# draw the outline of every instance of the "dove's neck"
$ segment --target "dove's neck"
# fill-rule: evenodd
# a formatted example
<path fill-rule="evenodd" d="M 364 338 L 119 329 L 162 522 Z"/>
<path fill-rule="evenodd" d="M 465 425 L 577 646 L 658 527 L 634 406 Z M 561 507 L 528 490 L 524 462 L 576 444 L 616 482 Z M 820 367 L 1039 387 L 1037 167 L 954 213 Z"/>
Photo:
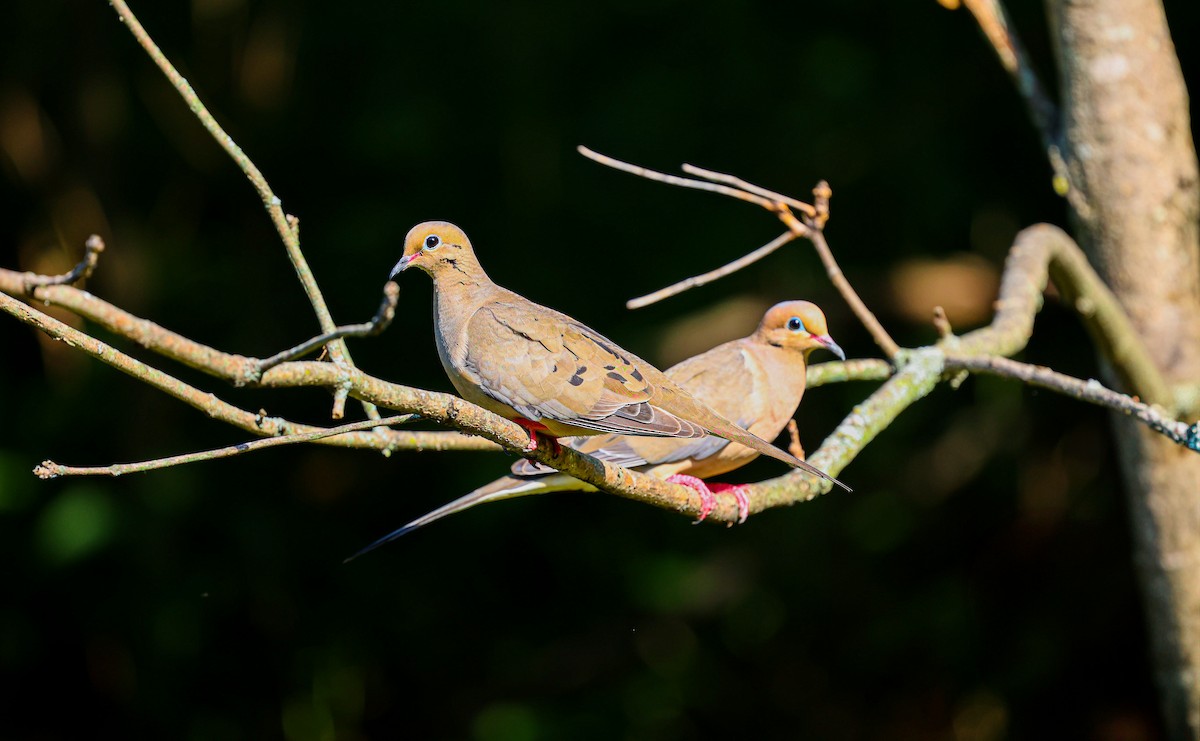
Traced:
<path fill-rule="evenodd" d="M 465 319 L 497 292 L 503 290 L 495 285 L 475 260 L 465 259 L 444 264 L 432 275 L 435 286 L 434 296 L 439 315 L 444 321 L 458 318 Z"/>
<path fill-rule="evenodd" d="M 463 271 L 453 269 L 442 271 L 434 276 L 434 300 L 435 332 L 439 354 L 444 365 L 454 378 L 451 368 L 460 364 L 466 351 L 466 336 L 468 323 L 473 315 L 483 306 L 496 298 L 503 290 L 494 284 L 476 263 L 473 270 Z"/>
<path fill-rule="evenodd" d="M 806 387 L 807 357 L 793 349 L 764 345 L 756 355 L 761 366 L 768 379 L 765 388 L 772 389 L 775 400 L 778 404 L 792 410 L 798 405 Z"/>

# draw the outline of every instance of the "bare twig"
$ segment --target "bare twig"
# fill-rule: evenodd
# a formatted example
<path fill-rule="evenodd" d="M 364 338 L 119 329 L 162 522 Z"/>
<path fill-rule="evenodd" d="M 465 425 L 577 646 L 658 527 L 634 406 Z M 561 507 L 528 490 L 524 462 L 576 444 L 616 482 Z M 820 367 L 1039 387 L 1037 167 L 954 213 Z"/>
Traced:
<path fill-rule="evenodd" d="M 962 4 L 970 11 L 1024 100 L 1031 119 L 1040 137 L 1054 174 L 1053 188 L 1061 196 L 1072 197 L 1067 168 L 1061 153 L 1063 148 L 1060 113 L 1057 106 L 1050 98 L 1034 69 L 1019 37 L 1016 33 L 1000 0 L 962 0 Z"/>
<path fill-rule="evenodd" d="M 66 273 L 54 276 L 39 275 L 34 273 L 24 273 L 23 282 L 25 293 L 32 293 L 36 287 L 58 285 L 69 285 L 81 280 L 85 280 L 91 276 L 105 247 L 103 239 L 98 235 L 92 235 L 85 241 L 85 256 L 72 269 Z"/>
<path fill-rule="evenodd" d="M 582 155 L 603 165 L 627 172 L 644 178 L 682 187 L 718 193 L 759 205 L 773 211 L 776 206 L 774 201 L 737 188 L 714 183 L 671 175 L 621 161 L 595 152 L 581 145 L 576 150 Z"/>
<path fill-rule="evenodd" d="M 125 24 L 138 42 L 176 89 L 192 112 L 221 148 L 225 150 L 246 175 L 260 196 L 276 229 L 279 234 L 298 277 L 315 312 L 322 332 L 333 332 L 336 326 L 314 277 L 300 248 L 298 220 L 284 212 L 281 200 L 272 190 L 260 170 L 216 121 L 186 79 L 180 74 L 155 43 L 123 0 L 109 0 L 121 22 Z M 332 360 L 340 364 L 351 362 L 343 341 L 339 338 L 330 345 Z M 339 416 L 335 405 L 335 418 Z"/>
<path fill-rule="evenodd" d="M 817 206 L 812 206 L 747 182 L 735 176 L 686 165 L 684 170 L 713 180 L 734 185 L 725 186 L 669 175 L 620 161 L 580 146 L 578 152 L 599 163 L 646 178 L 674 185 L 716 192 L 759 205 L 775 214 L 787 227 L 793 237 L 804 237 L 811 241 L 831 281 L 889 360 L 896 358 L 900 349 L 855 291 L 840 269 L 823 235 L 822 229 L 828 218 L 831 193 L 828 183 L 821 181 L 814 190 Z M 656 292 L 627 302 L 628 309 L 639 308 L 694 287 L 710 282 L 749 265 L 777 249 L 788 241 L 782 236 L 751 253 L 717 270 L 688 279 Z M 790 209 L 796 204 L 805 215 L 806 221 L 801 221 Z"/>
<path fill-rule="evenodd" d="M 826 269 L 827 275 L 857 317 L 889 360 L 894 360 L 901 349 L 862 300 L 845 277 L 833 256 L 821 230 L 811 228 L 808 232 L 808 237 Z M 779 214 L 786 224 L 796 219 L 791 212 Z"/>
<path fill-rule="evenodd" d="M 390 324 L 394 316 L 399 290 L 398 283 L 389 280 L 385 285 L 383 300 L 376 314 L 369 322 L 338 327 L 334 331 L 322 334 L 296 346 L 259 361 L 257 378 L 264 372 L 284 362 L 301 357 L 334 340 L 346 337 L 363 337 L 376 335 L 384 331 Z"/>
<path fill-rule="evenodd" d="M 958 369 L 1010 378 L 1130 415 L 1177 443 L 1200 452 L 1200 423 L 1190 425 L 1172 418 L 1162 409 L 1139 401 L 1132 397 L 1110 390 L 1094 379 L 1084 381 L 1052 370 L 1046 367 L 1023 363 L 1006 358 L 993 356 L 961 356 L 949 354 L 946 359 L 946 370 Z"/>
<path fill-rule="evenodd" d="M 62 465 L 48 459 L 34 468 L 34 472 L 39 478 L 48 479 L 63 476 L 103 475 L 114 477 L 130 473 L 142 472 L 196 462 L 220 459 L 272 447 L 315 441 L 336 435 L 379 427 L 402 424 L 412 419 L 415 415 L 398 415 L 376 420 L 361 421 L 306 433 L 299 433 L 255 440 L 205 451 L 167 457 L 133 463 L 91 467 L 78 467 Z"/>
<path fill-rule="evenodd" d="M 938 333 L 940 340 L 946 340 L 953 337 L 953 330 L 944 309 L 941 305 L 936 305 L 933 310 L 933 324 Z"/>
<path fill-rule="evenodd" d="M 814 206 L 785 195 L 748 182 L 734 175 L 710 170 L 685 163 L 680 168 L 685 172 L 716 182 L 724 183 L 740 190 L 764 197 L 774 203 L 782 203 L 803 213 L 807 216 L 814 217 L 818 214 Z"/>
<path fill-rule="evenodd" d="M 788 447 L 788 451 L 797 458 L 803 460 L 805 456 L 805 452 L 800 440 L 799 435 L 798 426 L 795 419 L 789 419 L 787 425 L 787 429 L 790 441 Z"/>
<path fill-rule="evenodd" d="M 642 308 L 690 289 L 704 285 L 744 268 L 768 255 L 797 237 L 793 232 L 788 231 L 761 247 L 734 261 L 712 271 L 696 276 L 691 277 L 672 285 L 641 297 L 629 300 L 626 305 L 629 309 Z"/>
<path fill-rule="evenodd" d="M 167 357 L 236 385 L 282 388 L 309 386 L 340 388 L 348 384 L 352 394 L 378 417 L 372 399 L 384 405 L 410 403 L 415 390 L 378 379 L 353 368 L 348 372 L 324 362 L 286 362 L 261 372 L 258 359 L 219 351 L 133 315 L 85 291 L 64 285 L 38 287 L 32 298 L 40 304 L 58 305 Z M 57 339 L 65 341 L 217 419 L 254 433 L 269 436 L 320 429 L 242 410 L 131 357 L 113 347 L 70 328 L 6 295 L 0 295 L 0 308 Z M 436 450 L 495 450 L 493 443 L 452 432 L 393 433 L 383 429 L 380 434 L 368 433 L 342 436 L 327 443 L 388 451 L 401 449 Z M 809 367 L 809 386 L 853 380 L 880 380 L 888 377 L 889 369 L 881 361 L 859 360 L 846 363 L 823 363 Z M 25 273 L 0 269 L 0 292 L 21 294 Z"/>

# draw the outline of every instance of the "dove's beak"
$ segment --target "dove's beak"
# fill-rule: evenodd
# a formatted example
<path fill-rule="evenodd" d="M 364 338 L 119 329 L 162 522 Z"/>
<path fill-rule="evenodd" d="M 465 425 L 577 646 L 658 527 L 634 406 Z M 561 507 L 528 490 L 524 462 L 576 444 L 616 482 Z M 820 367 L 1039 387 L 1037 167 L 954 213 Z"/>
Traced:
<path fill-rule="evenodd" d="M 813 335 L 813 339 L 817 341 L 821 345 L 837 356 L 842 361 L 846 361 L 846 355 L 840 346 L 827 334 L 825 335 Z"/>
<path fill-rule="evenodd" d="M 414 254 L 404 256 L 393 268 L 389 276 L 389 280 L 394 279 L 397 275 L 405 270 L 420 256 L 419 252 L 412 253 Z"/>

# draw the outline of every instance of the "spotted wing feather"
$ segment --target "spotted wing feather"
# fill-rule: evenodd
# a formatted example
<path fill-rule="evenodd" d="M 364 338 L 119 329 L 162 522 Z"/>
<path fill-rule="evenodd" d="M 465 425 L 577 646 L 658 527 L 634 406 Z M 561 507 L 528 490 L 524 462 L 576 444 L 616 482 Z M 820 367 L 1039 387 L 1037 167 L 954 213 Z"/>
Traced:
<path fill-rule="evenodd" d="M 656 391 L 642 370 L 649 366 L 591 329 L 551 310 L 498 300 L 482 307 L 471 319 L 468 335 L 473 339 L 466 352 L 465 365 L 486 395 L 513 408 L 518 414 L 533 420 L 547 419 L 604 432 L 671 437 L 702 437 L 708 433 L 699 425 L 685 420 L 650 403 Z"/>

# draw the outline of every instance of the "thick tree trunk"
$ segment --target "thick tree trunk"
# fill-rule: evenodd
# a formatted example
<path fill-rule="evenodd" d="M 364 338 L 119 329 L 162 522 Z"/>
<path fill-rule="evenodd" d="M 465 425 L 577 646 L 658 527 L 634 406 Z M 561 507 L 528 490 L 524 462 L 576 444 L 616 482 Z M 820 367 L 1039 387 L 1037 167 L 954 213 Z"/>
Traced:
<path fill-rule="evenodd" d="M 1196 154 L 1190 128 L 1187 92 L 1159 0 L 1051 0 L 1050 9 L 1061 80 L 1064 145 L 1080 241 L 1131 316 L 1165 378 L 1190 416 L 1196 416 L 1195 405 L 1182 390 L 1200 381 L 1200 251 Z M 1200 457 L 1122 417 L 1114 419 L 1121 456 L 1120 462 L 1129 496 L 1137 569 L 1143 586 L 1156 671 L 1171 739 L 1200 738 Z"/>

